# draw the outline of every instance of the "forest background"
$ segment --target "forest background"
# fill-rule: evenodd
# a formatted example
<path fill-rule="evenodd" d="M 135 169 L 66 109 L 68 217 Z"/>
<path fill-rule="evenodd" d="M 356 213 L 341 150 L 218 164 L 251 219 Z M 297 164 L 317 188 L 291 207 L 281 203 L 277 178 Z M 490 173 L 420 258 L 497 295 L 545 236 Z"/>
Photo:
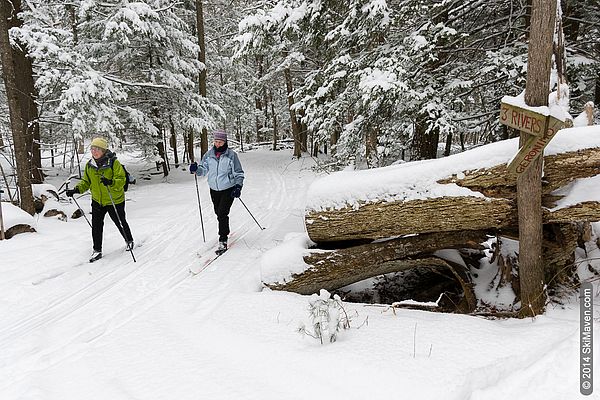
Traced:
<path fill-rule="evenodd" d="M 294 146 L 294 156 L 329 154 L 321 166 L 333 170 L 351 165 L 361 168 L 385 166 L 400 160 L 419 160 L 448 155 L 471 147 L 513 137 L 519 134 L 498 123 L 499 102 L 503 95 L 517 95 L 525 89 L 528 36 L 531 1 L 501 0 L 463 2 L 457 0 L 247 1 L 184 1 L 2 0 L 2 65 L 13 65 L 12 72 L 4 68 L 5 90 L 0 95 L 4 118 L 0 119 L 0 152 L 21 175 L 19 182 L 23 210 L 34 212 L 27 184 L 43 182 L 42 158 L 47 152 L 73 167 L 77 163 L 83 140 L 98 135 L 109 136 L 118 147 L 126 145 L 142 151 L 145 157 L 162 164 L 166 176 L 170 164 L 194 160 L 193 145 L 200 146 L 202 155 L 208 148 L 208 131 L 217 128 L 226 129 L 239 144 L 272 142 L 275 150 L 284 138 Z M 560 1 L 555 56 L 557 61 L 553 80 L 568 84 L 565 101 L 574 116 L 583 111 L 586 103 L 600 104 L 600 9 L 595 2 L 580 0 Z M 3 172 L 6 186 L 17 185 L 16 173 Z M 12 127 L 8 117 L 10 105 L 22 116 Z"/>

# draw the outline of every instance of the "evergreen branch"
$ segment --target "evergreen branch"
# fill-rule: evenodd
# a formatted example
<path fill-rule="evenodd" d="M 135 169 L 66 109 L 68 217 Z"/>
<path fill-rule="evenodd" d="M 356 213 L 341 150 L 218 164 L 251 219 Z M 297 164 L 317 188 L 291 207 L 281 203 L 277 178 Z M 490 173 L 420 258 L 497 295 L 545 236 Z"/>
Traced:
<path fill-rule="evenodd" d="M 110 81 L 122 84 L 122 85 L 134 87 L 145 87 L 159 89 L 171 89 L 171 87 L 164 85 L 155 84 L 143 82 L 132 82 L 108 75 L 103 75 L 103 78 Z"/>

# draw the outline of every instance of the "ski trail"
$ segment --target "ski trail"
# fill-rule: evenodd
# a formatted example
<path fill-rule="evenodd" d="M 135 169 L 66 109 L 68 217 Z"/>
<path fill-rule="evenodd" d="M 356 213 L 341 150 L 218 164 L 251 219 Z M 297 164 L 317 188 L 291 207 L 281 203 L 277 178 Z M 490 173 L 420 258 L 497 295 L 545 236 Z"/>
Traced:
<path fill-rule="evenodd" d="M 68 337 L 62 337 L 60 343 L 37 352 L 29 352 L 20 356 L 17 365 L 11 365 L 7 374 L 16 369 L 29 370 L 35 365 L 47 368 L 57 364 L 66 358 L 73 357 L 85 350 L 88 344 L 134 319 L 168 296 L 172 290 L 191 277 L 186 267 L 189 260 L 186 259 L 171 265 L 169 272 L 161 282 L 150 291 L 144 293 L 125 306 L 118 307 L 114 304 L 116 308 L 98 322 L 94 322 L 91 327 L 87 327 Z M 84 308 L 90 308 L 96 300 L 100 300 L 117 289 L 125 286 L 131 279 L 139 274 L 131 273 L 110 282 L 105 286 L 100 287 L 96 286 L 97 291 L 92 293 L 86 292 L 84 298 L 77 298 L 56 312 L 44 319 L 38 318 L 27 327 L 28 332 L 22 329 L 17 332 L 21 335 L 41 329 L 50 324 L 56 325 L 64 319 L 72 319 L 79 316 Z M 240 230 L 239 238 L 241 239 L 250 233 L 246 223 Z M 178 245 L 172 245 L 167 251 L 177 251 Z"/>
<path fill-rule="evenodd" d="M 185 195 L 185 208 L 173 214 L 174 209 L 158 205 L 152 217 L 135 218 L 135 208 L 128 206 L 128 219 L 133 227 L 143 225 L 147 230 L 142 234 L 134 232 L 135 241 L 144 245 L 135 248 L 136 264 L 125 251 L 112 250 L 101 260 L 93 264 L 78 263 L 37 274 L 22 274 L 30 286 L 45 290 L 42 294 L 9 315 L 0 329 L 0 347 L 7 350 L 0 357 L 0 376 L 6 377 L 6 381 L 0 380 L 0 388 L 7 391 L 11 387 L 28 387 L 37 371 L 46 370 L 83 356 L 91 344 L 126 327 L 133 321 L 145 318 L 154 311 L 159 304 L 182 301 L 185 308 L 200 315 L 210 315 L 221 301 L 237 291 L 257 291 L 261 289 L 259 263 L 262 252 L 280 239 L 279 225 L 288 217 L 285 210 L 287 206 L 297 206 L 303 197 L 292 194 L 278 164 L 255 175 L 258 186 L 246 185 L 242 194 L 252 214 L 266 230 L 261 231 L 241 203 L 235 201 L 230 217 L 231 229 L 236 232 L 236 244 L 206 269 L 196 276 L 189 275 L 189 267 L 198 261 L 196 251 L 212 251 L 210 237 L 216 237 L 216 222 L 209 197 L 204 192 L 201 199 L 208 242 L 202 245 L 197 206 L 188 192 L 194 187 L 188 182 L 172 185 L 171 190 Z M 148 186 L 137 194 L 151 196 L 156 187 Z M 249 165 L 259 162 L 248 157 Z M 265 193 L 263 184 L 270 188 Z"/>
<path fill-rule="evenodd" d="M 159 246 L 166 236 L 181 236 L 188 227 L 174 224 L 142 247 L 142 251 L 137 252 L 139 261 L 135 264 L 130 258 L 124 263 L 120 260 L 112 260 L 107 264 L 104 258 L 93 265 L 100 266 L 106 271 L 85 286 L 56 300 L 45 309 L 14 324 L 5 327 L 0 332 L 0 345 L 27 335 L 52 325 L 56 325 L 64 319 L 73 319 L 95 303 L 101 302 L 105 297 L 118 291 L 122 291 L 136 281 L 161 259 L 170 260 L 173 256 L 180 259 L 174 263 L 170 262 L 170 268 L 161 275 L 162 281 L 157 281 L 150 291 L 143 291 L 139 297 L 133 300 L 125 307 L 115 309 L 114 316 L 108 315 L 103 322 L 81 332 L 71 338 L 60 340 L 63 344 L 36 354 L 29 354 L 29 358 L 39 359 L 41 358 L 50 359 L 50 354 L 59 352 L 65 346 L 82 341 L 89 342 L 85 338 L 92 334 L 93 339 L 99 337 L 94 332 L 105 332 L 101 325 L 119 326 L 137 315 L 150 305 L 156 302 L 183 281 L 189 277 L 188 266 L 197 260 L 191 252 L 189 257 L 181 257 L 182 253 L 189 252 L 186 245 L 176 240 L 169 240 L 167 246 Z M 237 237 L 241 240 L 252 227 L 251 222 L 247 221 L 237 229 L 241 232 Z M 152 255 L 160 248 L 160 255 L 158 259 Z M 205 250 L 212 251 L 212 246 L 207 246 Z M 122 321 L 117 323 L 115 318 Z"/>

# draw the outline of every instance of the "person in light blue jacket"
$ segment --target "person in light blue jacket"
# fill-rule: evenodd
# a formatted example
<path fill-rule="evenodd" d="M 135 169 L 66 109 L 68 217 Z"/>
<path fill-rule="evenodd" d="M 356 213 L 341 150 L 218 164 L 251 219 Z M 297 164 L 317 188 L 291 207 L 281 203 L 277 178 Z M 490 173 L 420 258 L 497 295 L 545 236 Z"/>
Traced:
<path fill-rule="evenodd" d="M 240 198 L 244 180 L 244 172 L 237 153 L 228 147 L 227 134 L 224 130 L 218 130 L 213 133 L 214 145 L 209 151 L 204 154 L 200 163 L 193 162 L 189 168 L 191 173 L 195 173 L 201 176 L 207 175 L 207 179 L 210 189 L 210 193 L 218 223 L 219 245 L 217 252 L 224 252 L 227 248 L 227 242 L 230 231 L 229 224 L 229 214 L 234 198 Z"/>

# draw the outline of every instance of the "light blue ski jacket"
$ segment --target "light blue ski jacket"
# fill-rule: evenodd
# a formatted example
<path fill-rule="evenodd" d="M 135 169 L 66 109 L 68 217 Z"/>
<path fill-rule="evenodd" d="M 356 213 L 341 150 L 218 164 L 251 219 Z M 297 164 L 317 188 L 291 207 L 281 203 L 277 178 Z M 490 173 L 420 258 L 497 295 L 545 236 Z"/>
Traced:
<path fill-rule="evenodd" d="M 237 154 L 229 148 L 217 158 L 214 147 L 203 156 L 201 161 L 198 165 L 197 175 L 202 176 L 207 175 L 208 186 L 212 189 L 218 191 L 226 190 L 236 185 L 243 186 L 244 176 L 244 172 Z"/>

